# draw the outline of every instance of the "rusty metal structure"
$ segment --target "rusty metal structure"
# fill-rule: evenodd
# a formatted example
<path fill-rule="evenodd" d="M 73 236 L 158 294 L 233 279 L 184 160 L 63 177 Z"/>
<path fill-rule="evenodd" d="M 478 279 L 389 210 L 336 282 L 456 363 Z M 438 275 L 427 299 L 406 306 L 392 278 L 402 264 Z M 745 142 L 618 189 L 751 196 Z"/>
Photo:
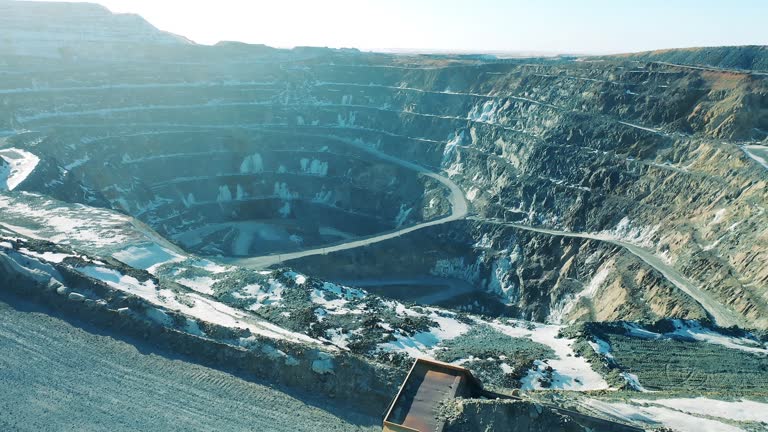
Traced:
<path fill-rule="evenodd" d="M 472 374 L 469 370 L 458 366 L 432 360 L 422 359 L 416 359 L 405 380 L 391 404 L 384 418 L 383 427 L 383 432 L 423 432 L 442 431 L 444 423 L 436 417 L 438 404 L 446 398 L 463 397 L 469 398 L 478 396 L 482 391 L 482 385 Z"/>

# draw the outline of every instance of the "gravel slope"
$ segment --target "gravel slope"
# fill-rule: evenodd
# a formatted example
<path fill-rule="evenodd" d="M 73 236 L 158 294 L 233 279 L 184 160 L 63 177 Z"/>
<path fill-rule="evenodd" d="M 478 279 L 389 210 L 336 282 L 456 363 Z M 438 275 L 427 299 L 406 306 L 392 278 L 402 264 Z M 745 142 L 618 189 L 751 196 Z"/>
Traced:
<path fill-rule="evenodd" d="M 381 430 L 377 419 L 359 416 L 338 416 L 346 409 L 338 409 L 336 414 L 267 386 L 246 381 L 223 372 L 160 355 L 153 348 L 130 344 L 107 335 L 92 333 L 59 318 L 47 315 L 35 306 L 8 298 L 0 292 L 0 419 L 0 431 L 125 431 L 130 430 L 185 431 L 237 430 L 303 431 L 326 430 L 330 431 Z"/>

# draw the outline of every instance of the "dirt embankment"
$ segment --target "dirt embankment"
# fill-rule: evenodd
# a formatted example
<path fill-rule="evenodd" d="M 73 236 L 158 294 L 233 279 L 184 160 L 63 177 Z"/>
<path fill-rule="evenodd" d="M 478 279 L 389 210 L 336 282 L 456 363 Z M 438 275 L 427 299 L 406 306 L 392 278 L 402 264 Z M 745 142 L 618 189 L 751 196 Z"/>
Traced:
<path fill-rule="evenodd" d="M 391 400 L 404 376 L 404 372 L 345 353 L 332 352 L 293 343 L 262 338 L 254 335 L 255 341 L 248 349 L 228 343 L 233 338 L 234 330 L 205 323 L 206 337 L 201 337 L 159 324 L 148 318 L 147 311 L 156 310 L 142 299 L 93 282 L 63 265 L 56 266 L 68 288 L 63 288 L 61 284 L 41 282 L 21 272 L 3 271 L 12 268 L 8 257 L 0 253 L 0 285 L 4 290 L 40 304 L 46 305 L 67 315 L 119 334 L 134 337 L 155 347 L 183 355 L 203 365 L 308 393 L 369 416 L 379 416 Z M 172 311 L 164 311 L 175 321 L 186 321 Z"/>
<path fill-rule="evenodd" d="M 457 399 L 443 403 L 441 415 L 446 419 L 445 432 L 465 432 L 495 430 L 513 432 L 586 432 L 598 430 L 604 432 L 638 432 L 639 430 L 635 428 L 579 414 L 551 408 L 534 402 L 519 400 L 495 400 Z"/>
<path fill-rule="evenodd" d="M 380 430 L 379 417 L 357 415 L 317 396 L 273 387 L 267 383 L 249 381 L 234 375 L 187 361 L 185 357 L 161 350 L 133 338 L 126 338 L 66 319 L 46 308 L 20 300 L 0 291 L 0 393 L 0 430 L 39 432 L 70 430 L 99 430 L 122 431 L 150 430 L 163 431 L 313 431 L 322 430 L 339 432 Z"/>

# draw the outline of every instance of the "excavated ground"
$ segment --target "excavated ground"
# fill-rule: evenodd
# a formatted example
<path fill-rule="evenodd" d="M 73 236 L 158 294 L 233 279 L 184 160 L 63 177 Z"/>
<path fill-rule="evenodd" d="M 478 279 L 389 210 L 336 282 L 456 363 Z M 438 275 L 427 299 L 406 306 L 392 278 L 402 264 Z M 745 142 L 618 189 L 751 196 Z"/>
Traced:
<path fill-rule="evenodd" d="M 57 8 L 67 23 L 43 35 L 34 32 L 39 5 L 1 4 L 0 27 L 9 37 L 0 47 L 0 146 L 7 156 L 0 161 L 3 195 L 3 280 L 25 277 L 57 278 L 51 263 L 75 279 L 78 292 L 40 287 L 58 300 L 99 310 L 100 293 L 109 285 L 110 315 L 157 323 L 184 333 L 206 354 L 241 361 L 244 355 L 263 356 L 257 365 L 281 380 L 352 398 L 349 386 L 362 383 L 380 406 L 409 356 L 428 354 L 466 363 L 494 385 L 604 390 L 608 385 L 633 389 L 708 386 L 725 392 L 732 380 L 756 385 L 750 392 L 765 392 L 765 342 L 746 332 L 734 339 L 709 324 L 768 328 L 768 212 L 766 147 L 768 79 L 762 74 L 617 58 L 594 62 L 565 59 L 482 60 L 471 57 L 396 56 L 323 49 L 280 50 L 235 44 L 201 47 L 158 32 L 142 20 L 122 21 L 95 6 Z M 10 397 L 3 400 L 8 428 L 94 422 L 94 430 L 114 419 L 125 427 L 182 429 L 192 420 L 204 425 L 317 430 L 307 413 L 324 421 L 326 430 L 374 427 L 370 419 L 342 419 L 332 406 L 315 414 L 311 397 L 290 396 L 181 361 L 136 352 L 134 347 L 37 313 L 2 305 L 0 360 Z M 583 334 L 574 345 L 557 336 L 561 327 L 492 319 L 504 315 L 546 323 L 649 321 L 676 317 L 684 328 L 649 338 L 604 333 L 603 345 Z M 483 314 L 479 316 L 407 305 L 322 281 L 316 277 L 366 286 L 383 295 Z M 670 347 L 679 352 L 672 359 L 701 363 L 667 383 L 657 368 Z M 250 339 L 251 333 L 293 341 L 289 353 Z M 105 40 L 58 46 L 86 26 Z M 215 400 L 182 405 L 171 397 L 211 392 Z M 721 359 L 743 359 L 746 373 L 734 373 Z M 367 357 L 329 356 L 345 348 Z M 198 416 L 220 411 L 224 420 Z M 484 350 L 487 340 L 499 349 Z"/>
<path fill-rule="evenodd" d="M 765 119 L 760 109 L 751 117 L 744 113 L 762 102 L 766 83 L 762 77 L 620 61 L 601 63 L 557 61 L 484 62 L 450 59 L 405 59 L 320 50 L 308 58 L 298 52 L 255 53 L 257 61 L 184 64 L 174 76 L 159 74 L 159 63 L 140 61 L 131 70 L 102 74 L 62 61 L 62 66 L 78 71 L 76 82 L 67 81 L 45 68 L 34 72 L 37 82 L 18 76 L 7 82 L 9 128 L 39 131 L 9 138 L 6 145 L 35 150 L 44 157 L 34 175 L 20 187 L 64 200 L 112 207 L 133 215 L 185 249 L 201 255 L 254 258 L 237 264 L 265 267 L 305 255 L 258 259 L 270 253 L 286 254 L 309 249 L 331 254 L 327 261 L 316 255 L 286 264 L 338 280 L 381 280 L 377 267 L 391 278 L 380 286 L 435 277 L 463 281 L 499 299 L 478 307 L 495 310 L 505 303 L 525 318 L 548 321 L 684 318 L 713 318 L 718 324 L 765 327 L 765 207 L 765 172 L 758 147 L 744 145 L 759 138 Z M 453 204 L 440 182 L 395 160 L 443 174 L 464 191 L 476 218 L 473 223 L 454 223 L 380 244 L 372 251 L 361 248 L 322 251 L 323 247 L 446 218 Z M 545 230 L 526 235 L 496 222 L 585 234 L 585 239 L 564 239 Z M 597 239 L 594 234 L 642 248 L 643 257 Z M 32 69 L 38 65 L 28 59 L 8 67 Z M 674 271 L 661 271 L 649 259 Z M 284 67 L 286 58 L 299 67 Z"/>
<path fill-rule="evenodd" d="M 49 311 L 0 292 L 0 406 L 0 429 L 11 431 L 100 430 L 159 430 L 176 431 L 243 430 L 302 431 L 330 430 L 335 431 L 379 431 L 378 419 L 351 414 L 349 407 L 334 406 L 306 394 L 287 393 L 268 384 L 251 381 L 190 362 L 183 357 L 154 348 L 142 342 L 117 336 L 78 322 L 68 321 Z"/>
<path fill-rule="evenodd" d="M 244 257 L 290 252 L 342 242 L 404 227 L 441 216 L 450 209 L 441 186 L 432 179 L 363 150 L 358 145 L 318 137 L 245 131 L 234 133 L 207 130 L 187 132 L 161 130 L 153 133 L 88 139 L 84 158 L 71 168 L 116 208 L 137 217 L 186 250 L 202 255 Z"/>

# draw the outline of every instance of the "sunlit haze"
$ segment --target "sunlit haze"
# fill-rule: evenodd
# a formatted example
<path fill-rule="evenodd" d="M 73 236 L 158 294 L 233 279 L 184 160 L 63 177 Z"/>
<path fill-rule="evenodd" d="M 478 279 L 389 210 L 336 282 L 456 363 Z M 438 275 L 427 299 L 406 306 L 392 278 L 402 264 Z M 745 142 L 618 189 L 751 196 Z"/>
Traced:
<path fill-rule="evenodd" d="M 289 0 L 275 1 L 209 0 L 187 1 L 152 0 L 103 0 L 99 2 L 114 12 L 138 13 L 159 28 L 182 35 L 202 44 L 212 44 L 222 40 L 232 40 L 281 47 L 304 46 L 354 47 L 366 50 L 431 50 L 438 51 L 588 53 L 627 52 L 676 47 L 758 44 L 768 44 L 768 27 L 764 24 L 768 13 L 768 2 L 761 0 L 716 1 L 712 0 L 656 0 L 634 1 L 599 0 L 574 1 L 490 0 L 461 1 L 457 0 Z"/>

